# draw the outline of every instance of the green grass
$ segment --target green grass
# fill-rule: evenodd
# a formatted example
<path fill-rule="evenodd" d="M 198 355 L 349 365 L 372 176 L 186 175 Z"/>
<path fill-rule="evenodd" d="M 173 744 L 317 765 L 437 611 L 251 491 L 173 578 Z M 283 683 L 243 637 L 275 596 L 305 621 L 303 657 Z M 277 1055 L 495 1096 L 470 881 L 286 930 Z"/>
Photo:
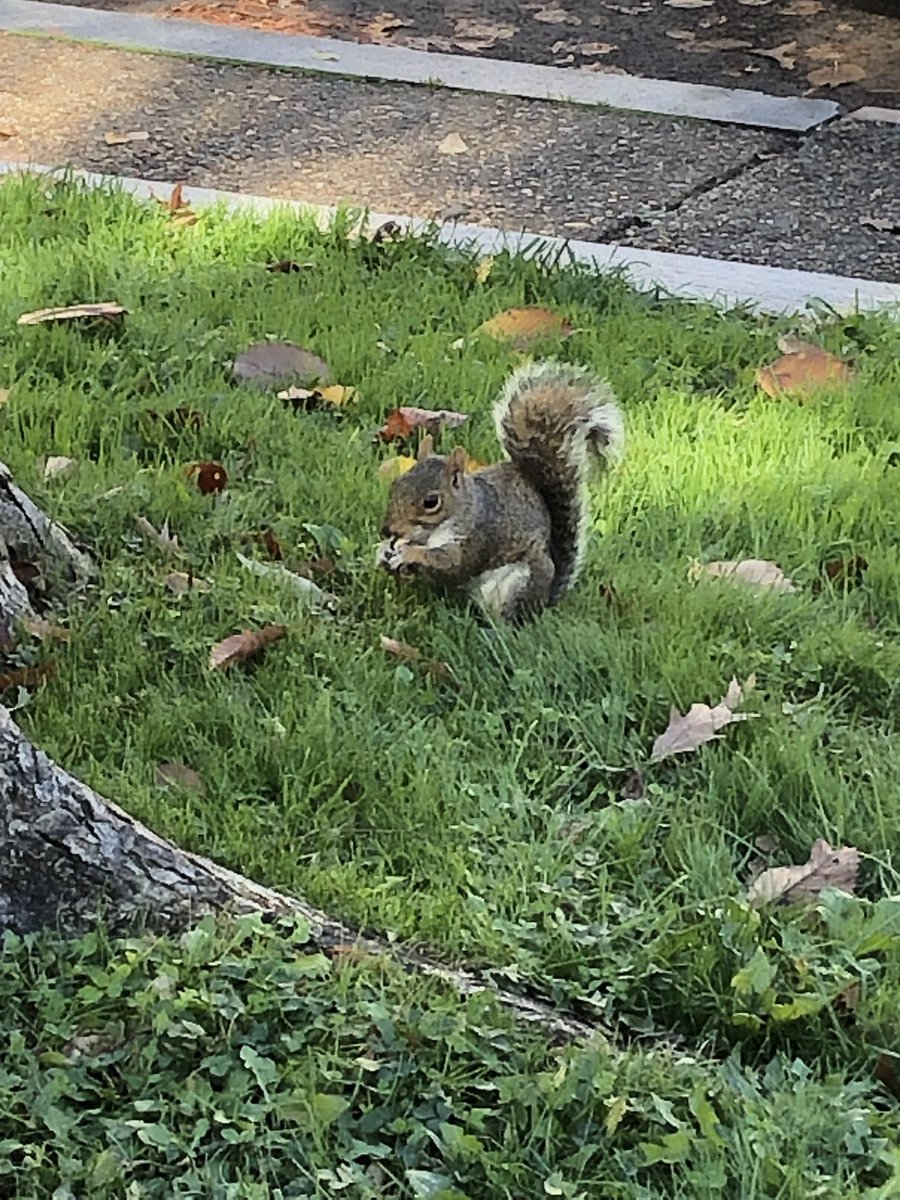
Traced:
<path fill-rule="evenodd" d="M 0 188 L 0 386 L 13 389 L 0 414 L 0 453 L 22 486 L 94 550 L 102 565 L 98 589 L 68 615 L 71 641 L 27 654 L 55 660 L 56 672 L 17 714 L 30 736 L 75 774 L 178 842 L 355 922 L 488 967 L 597 1015 L 632 1047 L 609 1070 L 629 1072 L 630 1119 L 579 1160 L 579 1116 L 521 1095 L 467 1167 L 448 1171 L 465 1197 L 529 1199 L 559 1172 L 570 1195 L 788 1197 L 897 1195 L 876 1136 L 838 1132 L 836 1111 L 874 1130 L 897 1119 L 872 1073 L 879 1055 L 894 1050 L 900 994 L 898 872 L 893 856 L 900 813 L 900 405 L 900 328 L 885 318 L 822 314 L 821 342 L 856 359 L 856 385 L 803 404 L 758 393 L 752 371 L 774 357 L 785 323 L 632 293 L 619 279 L 500 258 L 485 285 L 475 282 L 472 258 L 416 241 L 373 247 L 283 215 L 264 221 L 209 212 L 195 227 L 173 228 L 159 209 L 65 185 L 14 182 Z M 583 581 L 559 608 L 521 632 L 484 626 L 464 605 L 393 583 L 372 566 L 386 492 L 372 433 L 398 402 L 469 411 L 462 436 L 476 459 L 495 455 L 489 405 L 517 355 L 494 343 L 451 344 L 501 308 L 526 303 L 559 308 L 578 330 L 566 343 L 543 347 L 608 375 L 628 415 L 628 460 L 593 492 L 594 537 Z M 812 911 L 749 911 L 741 896 L 756 837 L 778 837 L 773 863 L 803 862 L 817 836 L 858 846 L 864 855 L 858 899 L 828 897 Z M 344 413 L 293 413 L 275 398 L 231 386 L 226 363 L 245 346 L 272 335 L 318 352 L 359 397 Z M 266 1173 L 241 1143 L 217 1157 L 204 1140 L 201 1190 L 171 1192 L 181 1151 L 157 1147 L 130 1179 L 169 1179 L 128 1195 L 331 1195 L 327 1181 L 283 1193 L 285 1165 Z M 758 677 L 753 709 L 761 715 L 689 757 L 648 766 L 649 748 L 675 706 L 718 699 L 731 675 Z M 336 619 L 308 616 L 282 587 L 242 570 L 235 552 L 262 554 L 253 533 L 270 527 L 291 558 L 308 558 L 335 534 L 339 530 Z M 772 558 L 799 584 L 797 594 L 757 596 L 733 587 L 689 583 L 691 558 Z M 119 331 L 15 327 L 25 309 L 114 298 L 132 310 Z M 253 670 L 207 673 L 209 646 L 239 629 L 275 621 L 290 627 Z M 526 1093 L 543 1078 L 549 1050 L 538 1037 L 504 1027 L 509 1051 L 483 1061 L 483 1086 L 512 1071 Z M 412 1004 L 468 1026 L 470 1007 L 414 980 L 371 981 L 362 974 L 353 988 L 388 988 L 392 1013 Z M 480 1044 L 476 1034 L 445 1046 L 394 1099 L 433 1093 Z M 690 1149 L 668 1147 L 673 1163 L 648 1167 L 640 1142 L 661 1144 L 652 1095 L 680 1098 L 669 1134 L 691 1126 Z M 457 691 L 382 653 L 383 633 L 449 662 L 461 681 Z M 620 1081 L 593 1087 L 593 1051 L 572 1050 L 581 1082 L 573 1099 L 599 1128 Z M 725 1150 L 685 1108 L 698 1079 L 724 1105 Z M 154 766 L 172 758 L 190 764 L 206 780 L 206 797 L 156 787 Z M 169 523 L 186 551 L 181 565 L 139 538 L 134 517 Z M 202 496 L 183 468 L 201 459 L 222 462 L 231 481 L 222 497 Z M 166 570 L 184 565 L 213 581 L 210 592 L 174 599 L 160 582 Z M 320 1133 L 328 1170 L 362 1134 L 350 1117 Z M 859 555 L 869 564 L 858 587 L 830 583 L 821 564 Z M 72 475 L 44 481 L 37 459 L 55 453 L 79 460 Z M 306 995 L 326 1013 L 348 1002 L 332 977 Z M 642 1036 L 680 1038 L 690 1062 L 642 1048 Z M 53 1167 L 23 1168 L 20 1196 L 40 1195 Z M 200 1059 L 160 1069 L 171 1100 Z M 23 1053 L 45 1044 L 39 1015 L 21 1021 Z M 152 417 L 182 406 L 204 414 L 198 429 Z M 296 275 L 268 274 L 261 264 L 286 257 L 313 264 Z M 390 1179 L 420 1166 L 401 1157 L 402 1134 L 387 1158 Z M 370 1192 L 356 1182 L 343 1195 L 414 1195 L 409 1183 Z M 323 1016 L 329 1061 L 345 1064 L 339 1036 Z M 859 1006 L 848 1015 L 834 999 L 861 979 Z M 138 1031 L 153 1018 L 147 1005 L 116 1017 Z M 643 798 L 621 796 L 633 768 L 647 781 Z M 92 999 L 71 1005 L 69 1021 L 95 1020 Z M 77 954 L 56 949 L 62 973 L 77 972 Z"/>

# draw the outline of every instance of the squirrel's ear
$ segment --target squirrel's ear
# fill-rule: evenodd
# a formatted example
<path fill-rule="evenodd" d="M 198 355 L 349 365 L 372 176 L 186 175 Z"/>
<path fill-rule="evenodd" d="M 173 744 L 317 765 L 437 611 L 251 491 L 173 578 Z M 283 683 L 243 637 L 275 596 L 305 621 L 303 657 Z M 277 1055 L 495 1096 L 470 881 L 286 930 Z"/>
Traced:
<path fill-rule="evenodd" d="M 417 452 L 417 461 L 421 461 L 433 455 L 433 436 L 429 434 L 422 438 L 419 444 Z"/>
<path fill-rule="evenodd" d="M 450 477 L 452 486 L 459 487 L 465 474 L 467 458 L 465 449 L 461 446 L 456 446 L 447 458 L 447 467 Z"/>

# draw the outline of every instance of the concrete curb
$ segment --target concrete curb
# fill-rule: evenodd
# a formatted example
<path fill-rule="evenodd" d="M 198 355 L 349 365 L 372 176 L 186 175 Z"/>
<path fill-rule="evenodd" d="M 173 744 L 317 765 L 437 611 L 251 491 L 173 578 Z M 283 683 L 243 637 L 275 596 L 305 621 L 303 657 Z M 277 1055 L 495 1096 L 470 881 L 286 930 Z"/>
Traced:
<path fill-rule="evenodd" d="M 439 240 L 446 245 L 476 249 L 484 256 L 506 251 L 527 256 L 542 256 L 590 265 L 599 271 L 621 270 L 628 282 L 638 290 L 659 290 L 678 298 L 709 301 L 722 308 L 744 305 L 755 311 L 779 315 L 800 312 L 815 298 L 840 312 L 850 312 L 889 308 L 900 318 L 900 284 L 641 249 L 613 244 L 585 242 L 464 224 L 445 224 L 439 228 Z M 193 187 L 183 188 L 184 200 L 196 208 L 220 203 L 233 210 L 249 209 L 263 215 L 283 207 L 313 216 L 320 227 L 328 227 L 337 211 L 335 207 Z M 171 181 L 147 180 L 0 160 L 0 177 L 22 172 L 42 174 L 57 178 L 68 175 L 96 187 L 114 185 L 139 198 L 164 198 L 174 185 Z M 395 214 L 370 213 L 365 222 L 367 232 L 391 220 L 412 233 L 435 228 L 432 222 Z"/>
<path fill-rule="evenodd" d="M 227 60 L 231 62 L 289 68 L 354 78 L 428 85 L 475 92 L 604 107 L 804 133 L 842 114 L 836 101 L 774 96 L 759 92 L 628 76 L 587 74 L 567 69 L 326 39 L 234 28 L 142 14 L 121 13 L 29 0 L 0 0 L 0 30 L 15 33 L 36 33 L 128 48 Z"/>

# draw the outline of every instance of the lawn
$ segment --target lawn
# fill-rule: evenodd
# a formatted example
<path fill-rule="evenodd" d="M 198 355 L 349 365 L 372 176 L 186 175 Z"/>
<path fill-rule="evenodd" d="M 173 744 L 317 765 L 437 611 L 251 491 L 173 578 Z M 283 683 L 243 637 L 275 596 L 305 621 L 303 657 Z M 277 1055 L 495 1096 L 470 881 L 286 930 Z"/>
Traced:
<path fill-rule="evenodd" d="M 200 930 L 184 942 L 9 940 L 0 968 L 4 1065 L 0 1074 L 0 1175 L 20 1198 L 379 1196 L 528 1200 L 534 1197 L 888 1197 L 900 1195 L 898 1044 L 900 904 L 895 850 L 900 809 L 900 327 L 886 317 L 837 315 L 813 306 L 800 332 L 854 363 L 854 382 L 802 399 L 766 395 L 753 381 L 792 324 L 633 292 L 619 278 L 501 256 L 482 282 L 475 257 L 412 239 L 373 244 L 282 214 L 265 219 L 206 211 L 195 224 L 176 224 L 163 206 L 34 180 L 3 184 L 0 205 L 0 452 L 19 484 L 93 550 L 101 565 L 98 587 L 65 614 L 69 641 L 30 645 L 2 669 L 53 661 L 40 689 L 3 694 L 28 734 L 69 770 L 177 842 L 360 925 L 491 971 L 505 986 L 530 989 L 615 1031 L 612 1043 L 560 1048 L 481 997 L 467 1001 L 379 962 L 328 965 L 295 929 Z M 373 561 L 388 485 L 377 468 L 395 452 L 372 437 L 398 403 L 470 413 L 458 436 L 479 461 L 496 455 L 489 405 L 520 352 L 470 333 L 487 317 L 525 303 L 567 315 L 576 332 L 535 347 L 605 373 L 627 413 L 627 460 L 592 491 L 593 539 L 583 580 L 558 608 L 520 631 L 489 626 L 463 604 L 377 573 Z M 230 380 L 229 362 L 266 337 L 289 340 L 320 354 L 355 397 L 343 407 L 307 412 Z M 745 900 L 751 864 L 803 864 L 818 837 L 862 852 L 856 897 L 829 891 L 807 906 L 752 908 Z M 651 764 L 650 749 L 675 706 L 718 702 L 731 678 L 753 676 L 747 719 L 692 753 Z M 797 587 L 785 593 L 688 578 L 691 562 L 747 558 L 775 561 Z M 338 599 L 334 615 L 313 613 L 282 580 L 248 572 L 238 555 L 269 562 L 274 541 Z M 92 300 L 118 300 L 130 313 L 120 324 L 16 327 L 22 311 Z M 209 648 L 234 632 L 275 623 L 288 629 L 253 666 L 208 671 Z M 381 636 L 401 639 L 452 668 L 458 684 L 384 653 Z M 205 788 L 160 786 L 156 768 L 174 760 L 199 773 Z M 167 553 L 136 529 L 138 516 L 177 535 L 182 554 Z M 186 467 L 221 463 L 226 490 L 205 494 Z M 211 586 L 176 597 L 164 583 L 170 570 L 190 570 Z M 46 456 L 69 456 L 76 466 L 45 479 Z M 87 1031 L 108 1039 L 79 1056 L 71 1044 Z M 290 259 L 298 272 L 267 272 L 265 264 Z"/>

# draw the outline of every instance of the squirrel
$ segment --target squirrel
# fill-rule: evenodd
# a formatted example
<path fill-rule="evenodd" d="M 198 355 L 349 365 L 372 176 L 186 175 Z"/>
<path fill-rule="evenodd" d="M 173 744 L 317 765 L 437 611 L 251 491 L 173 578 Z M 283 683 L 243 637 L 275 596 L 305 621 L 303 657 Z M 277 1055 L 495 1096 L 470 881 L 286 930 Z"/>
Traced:
<path fill-rule="evenodd" d="M 470 589 L 490 615 L 519 625 L 560 600 L 576 582 L 584 556 L 587 537 L 587 482 L 592 451 L 607 465 L 620 457 L 624 448 L 624 419 L 609 385 L 582 367 L 551 361 L 523 365 L 511 375 L 493 409 L 498 437 L 508 461 L 466 473 L 466 452 L 459 446 L 447 456 L 432 454 L 431 438 L 423 439 L 415 466 L 393 482 L 376 557 L 377 565 L 396 575 L 420 574 L 432 581 Z"/>

